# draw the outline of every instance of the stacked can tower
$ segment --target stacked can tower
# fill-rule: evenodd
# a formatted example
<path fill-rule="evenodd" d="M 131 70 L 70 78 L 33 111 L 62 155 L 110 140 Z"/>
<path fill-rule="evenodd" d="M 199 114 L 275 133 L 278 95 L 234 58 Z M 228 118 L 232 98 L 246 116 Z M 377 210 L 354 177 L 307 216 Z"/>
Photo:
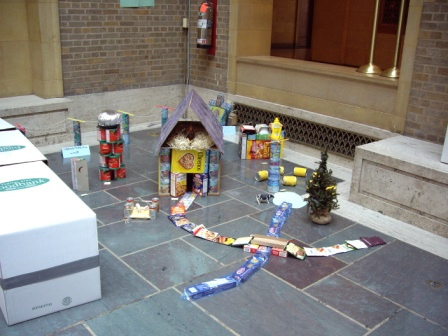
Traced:
<path fill-rule="evenodd" d="M 126 177 L 126 169 L 123 160 L 124 143 L 122 138 L 120 125 L 121 115 L 118 113 L 110 111 L 106 111 L 99 114 L 98 121 L 97 139 L 99 142 L 99 160 L 100 164 L 99 171 L 99 177 L 101 181 L 108 181 L 122 179 Z"/>
<path fill-rule="evenodd" d="M 280 169 L 281 157 L 280 153 L 281 153 L 281 141 L 272 141 L 270 145 L 270 157 L 268 171 L 268 175 L 267 192 L 271 193 L 275 193 L 279 191 L 280 181 Z"/>

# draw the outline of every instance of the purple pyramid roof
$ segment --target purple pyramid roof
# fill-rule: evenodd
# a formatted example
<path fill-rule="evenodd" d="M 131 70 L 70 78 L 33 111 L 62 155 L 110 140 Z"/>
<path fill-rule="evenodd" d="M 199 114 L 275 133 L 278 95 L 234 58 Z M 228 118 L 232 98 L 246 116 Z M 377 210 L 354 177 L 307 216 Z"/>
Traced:
<path fill-rule="evenodd" d="M 220 151 L 220 152 L 224 154 L 224 144 L 222 127 L 218 121 L 216 116 L 212 113 L 207 105 L 195 90 L 191 90 L 184 99 L 177 107 L 173 114 L 168 119 L 161 129 L 161 132 L 159 141 L 155 148 L 155 155 L 158 155 L 161 147 L 171 133 L 178 122 L 185 113 L 189 106 L 195 112 L 202 124 Z"/>

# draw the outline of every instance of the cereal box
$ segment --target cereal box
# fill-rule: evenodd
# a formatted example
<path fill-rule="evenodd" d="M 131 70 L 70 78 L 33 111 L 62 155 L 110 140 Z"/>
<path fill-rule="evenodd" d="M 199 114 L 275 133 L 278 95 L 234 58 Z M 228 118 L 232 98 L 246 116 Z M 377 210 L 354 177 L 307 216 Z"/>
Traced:
<path fill-rule="evenodd" d="M 206 162 L 207 155 L 205 150 L 201 151 L 191 150 L 184 150 L 172 149 L 171 170 L 176 172 L 185 173 L 204 173 Z"/>
<path fill-rule="evenodd" d="M 193 174 L 192 184 L 192 188 L 193 192 L 200 196 L 204 196 L 203 197 L 207 196 L 208 188 L 208 174 L 204 174 L 197 173 Z"/>
<path fill-rule="evenodd" d="M 247 140 L 246 149 L 246 159 L 250 160 L 251 159 L 269 159 L 270 157 L 270 140 Z"/>
<path fill-rule="evenodd" d="M 177 197 L 181 196 L 186 193 L 187 189 L 187 174 L 183 173 L 175 172 L 171 172 L 171 176 L 170 193 L 172 197 Z"/>

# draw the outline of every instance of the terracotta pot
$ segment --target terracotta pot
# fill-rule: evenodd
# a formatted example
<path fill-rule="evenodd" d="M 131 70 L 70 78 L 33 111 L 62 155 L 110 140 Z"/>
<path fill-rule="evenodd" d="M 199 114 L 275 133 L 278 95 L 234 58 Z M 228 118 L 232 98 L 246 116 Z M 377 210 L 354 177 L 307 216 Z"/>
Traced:
<path fill-rule="evenodd" d="M 322 209 L 315 212 L 316 213 L 311 213 L 310 216 L 311 219 L 314 223 L 322 225 L 328 224 L 330 223 L 332 218 L 330 214 L 330 210 L 328 209 Z"/>

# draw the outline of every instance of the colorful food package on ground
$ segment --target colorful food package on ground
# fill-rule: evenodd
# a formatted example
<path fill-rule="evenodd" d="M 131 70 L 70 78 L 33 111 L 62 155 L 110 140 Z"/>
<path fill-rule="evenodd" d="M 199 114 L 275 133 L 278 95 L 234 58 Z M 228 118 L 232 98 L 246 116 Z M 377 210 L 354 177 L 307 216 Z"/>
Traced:
<path fill-rule="evenodd" d="M 357 249 L 364 249 L 369 247 L 365 244 L 365 243 L 360 240 L 346 240 L 346 243 L 350 244 L 352 246 Z"/>
<path fill-rule="evenodd" d="M 293 241 L 289 241 L 286 247 L 286 251 L 298 259 L 302 260 L 306 258 L 306 254 L 305 250 Z"/>
<path fill-rule="evenodd" d="M 235 238 L 229 237 L 227 237 L 219 235 L 217 241 L 215 242 L 225 245 L 231 245 L 235 242 Z"/>
<path fill-rule="evenodd" d="M 326 248 L 329 252 L 329 255 L 331 255 L 348 252 L 355 250 L 353 247 L 346 243 L 342 244 L 337 244 Z"/>
<path fill-rule="evenodd" d="M 249 236 L 247 237 L 241 237 L 236 239 L 232 244 L 232 246 L 239 247 L 249 244 L 253 238 L 254 237 Z"/>
<path fill-rule="evenodd" d="M 330 251 L 326 248 L 324 247 L 314 248 L 304 247 L 304 248 L 306 255 L 311 257 L 316 256 L 326 256 L 330 255 Z"/>
<path fill-rule="evenodd" d="M 183 203 L 179 202 L 179 203 L 175 205 L 170 208 L 170 214 L 173 215 L 185 215 L 186 211 L 185 207 Z"/>
<path fill-rule="evenodd" d="M 216 241 L 219 235 L 217 232 L 214 232 L 207 229 L 205 227 L 202 223 L 201 225 L 198 225 L 193 232 L 193 235 L 197 237 L 205 239 L 211 241 Z"/>
<path fill-rule="evenodd" d="M 265 246 L 261 246 L 256 244 L 249 244 L 243 246 L 243 250 L 246 252 L 252 253 L 263 252 L 268 252 L 269 247 Z M 287 257 L 287 252 L 284 250 L 280 248 L 270 248 L 270 254 L 276 256 L 283 257 Z"/>
<path fill-rule="evenodd" d="M 182 197 L 178 203 L 183 205 L 185 210 L 189 210 L 187 209 L 192 205 L 195 200 L 197 196 L 197 194 L 190 192 L 186 192 Z"/>
<path fill-rule="evenodd" d="M 369 247 L 386 244 L 386 243 L 382 238 L 375 236 L 373 237 L 360 237 L 360 240 L 364 243 Z"/>
<path fill-rule="evenodd" d="M 243 283 L 249 279 L 252 275 L 264 265 L 267 260 L 267 258 L 260 254 L 255 254 L 255 255 L 248 259 L 245 264 L 244 264 L 239 268 L 232 274 L 232 277 L 238 281 Z"/>
<path fill-rule="evenodd" d="M 205 282 L 189 287 L 185 289 L 182 295 L 182 299 L 187 300 L 195 300 L 200 298 L 206 296 L 212 295 L 235 287 L 238 285 L 238 281 L 231 276 L 227 276 L 227 277 L 215 279 L 210 281 Z"/>

